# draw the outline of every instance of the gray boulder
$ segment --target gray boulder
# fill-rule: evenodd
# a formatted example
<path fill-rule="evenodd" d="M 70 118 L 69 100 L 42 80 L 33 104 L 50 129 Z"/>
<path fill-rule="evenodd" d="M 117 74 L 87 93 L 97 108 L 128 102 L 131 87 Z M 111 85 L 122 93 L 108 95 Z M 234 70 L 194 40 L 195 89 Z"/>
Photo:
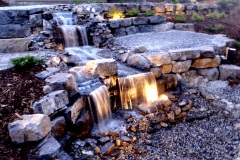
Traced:
<path fill-rule="evenodd" d="M 0 39 L 0 52 L 3 53 L 21 52 L 24 52 L 29 50 L 29 47 L 28 46 L 30 45 L 31 41 L 29 38 L 14 38 L 10 39 Z"/>
<path fill-rule="evenodd" d="M 43 139 L 51 130 L 51 125 L 49 117 L 45 115 L 41 114 L 35 114 L 31 115 L 24 115 L 22 116 L 22 120 L 18 120 L 13 122 L 8 125 L 9 134 L 11 138 L 12 142 L 18 143 L 22 143 L 30 141 L 37 141 Z"/>
<path fill-rule="evenodd" d="M 127 35 L 136 34 L 138 31 L 136 27 L 135 26 L 131 26 L 126 28 L 126 33 Z"/>
<path fill-rule="evenodd" d="M 175 73 L 180 73 L 188 71 L 191 66 L 192 61 L 190 60 L 186 60 L 188 61 L 182 61 L 178 62 L 174 61 L 172 63 L 173 69 L 172 67 L 172 72 Z"/>
<path fill-rule="evenodd" d="M 52 75 L 60 72 L 60 69 L 55 67 L 50 67 L 46 68 L 46 70 L 39 73 L 35 75 L 36 77 L 40 79 L 44 79 Z"/>
<path fill-rule="evenodd" d="M 174 27 L 174 23 L 170 22 L 165 23 L 156 25 L 153 26 L 153 31 L 162 32 L 172 30 Z"/>
<path fill-rule="evenodd" d="M 52 91 L 61 90 L 66 90 L 68 93 L 69 97 L 71 97 L 79 92 L 78 91 L 78 90 L 75 78 L 72 74 L 66 73 L 58 73 L 56 74 L 51 76 L 44 80 L 48 83 L 48 85 L 51 87 Z"/>
<path fill-rule="evenodd" d="M 177 60 L 190 60 L 195 59 L 200 57 L 200 50 L 197 48 L 185 48 L 185 49 L 169 50 L 169 53 L 172 59 L 172 60 L 176 61 Z"/>
<path fill-rule="evenodd" d="M 214 80 L 218 80 L 219 76 L 219 72 L 217 68 L 210 68 L 208 69 L 198 69 L 198 75 L 200 75 L 204 77 L 202 78 L 206 78 L 211 81 Z"/>
<path fill-rule="evenodd" d="M 171 58 L 169 54 L 167 53 L 160 53 L 158 54 L 153 55 L 151 54 L 145 56 L 147 59 L 151 64 L 151 66 L 155 67 L 164 65 L 165 64 L 170 64 L 171 62 Z"/>
<path fill-rule="evenodd" d="M 119 22 L 121 27 L 128 27 L 132 25 L 132 18 L 123 18 L 125 19 L 120 19 Z"/>
<path fill-rule="evenodd" d="M 150 69 L 150 63 L 147 59 L 140 55 L 131 55 L 127 60 L 127 64 L 132 67 L 137 68 L 142 70 L 146 70 Z"/>
<path fill-rule="evenodd" d="M 29 24 L 23 24 L 25 25 L 17 24 L 11 24 L 7 25 L 0 25 L 0 39 L 15 38 L 23 38 L 27 37 L 31 35 L 31 29 Z"/>
<path fill-rule="evenodd" d="M 66 106 L 69 102 L 68 95 L 67 97 L 67 92 L 64 90 L 60 90 L 50 93 L 42 98 L 41 100 L 34 102 L 33 107 L 34 113 L 42 113 L 46 115 L 50 115 L 55 112 L 61 109 Z"/>
<path fill-rule="evenodd" d="M 119 28 L 120 24 L 120 21 L 118 20 L 109 20 L 109 24 L 110 28 Z"/>
<path fill-rule="evenodd" d="M 133 24 L 136 25 L 141 25 L 148 24 L 148 17 L 136 17 L 134 18 L 133 19 Z"/>
<path fill-rule="evenodd" d="M 33 27 L 42 27 L 43 25 L 43 23 L 42 14 L 32 14 L 32 16 L 31 14 L 29 18 L 30 24 L 30 26 Z"/>
<path fill-rule="evenodd" d="M 240 67 L 235 65 L 220 65 L 219 69 L 220 73 L 220 75 L 219 79 L 222 80 L 227 80 L 229 78 L 240 78 Z"/>
<path fill-rule="evenodd" d="M 152 16 L 150 17 L 149 18 L 149 23 L 152 24 L 158 24 L 162 22 L 166 21 L 166 17 L 164 16 Z"/>

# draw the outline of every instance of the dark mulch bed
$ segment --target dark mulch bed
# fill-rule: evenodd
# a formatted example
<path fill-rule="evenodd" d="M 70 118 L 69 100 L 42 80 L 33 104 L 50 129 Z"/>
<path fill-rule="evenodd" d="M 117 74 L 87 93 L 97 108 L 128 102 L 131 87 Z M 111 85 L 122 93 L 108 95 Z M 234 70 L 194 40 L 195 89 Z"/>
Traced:
<path fill-rule="evenodd" d="M 0 72 L 0 128 L 1 126 L 0 133 L 0 156 L 2 160 L 25 159 L 27 158 L 27 155 L 33 145 L 34 144 L 26 144 L 19 146 L 15 144 L 11 143 L 11 140 L 9 136 L 7 127 L 8 123 L 12 122 L 18 118 L 14 114 L 17 113 L 21 115 L 26 114 L 32 114 L 33 112 L 31 108 L 33 102 L 40 99 L 44 95 L 42 90 L 45 83 L 44 81 L 38 79 L 33 75 L 43 70 L 42 66 L 36 66 L 38 67 L 29 68 L 18 70 L 14 68 L 8 69 Z"/>
<path fill-rule="evenodd" d="M 0 0 L 0 7 L 9 6 L 8 3 L 4 2 L 5 1 Z"/>

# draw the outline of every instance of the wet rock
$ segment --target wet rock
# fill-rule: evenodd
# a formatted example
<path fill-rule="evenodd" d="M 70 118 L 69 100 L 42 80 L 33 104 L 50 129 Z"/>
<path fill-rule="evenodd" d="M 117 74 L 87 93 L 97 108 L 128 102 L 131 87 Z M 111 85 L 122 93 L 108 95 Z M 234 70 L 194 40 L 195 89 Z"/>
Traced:
<path fill-rule="evenodd" d="M 58 160 L 72 160 L 72 159 L 69 154 L 64 151 L 61 151 L 55 158 Z"/>
<path fill-rule="evenodd" d="M 166 74 L 162 75 L 162 77 L 165 82 L 165 88 L 166 90 L 170 90 L 175 88 L 179 85 L 178 81 L 178 77 L 174 74 Z"/>
<path fill-rule="evenodd" d="M 42 27 L 43 25 L 42 14 L 33 14 L 29 16 L 30 26 L 33 27 Z"/>
<path fill-rule="evenodd" d="M 182 112 L 181 114 L 175 116 L 175 119 L 182 119 L 186 117 L 187 116 L 186 112 Z"/>
<path fill-rule="evenodd" d="M 150 121 L 154 124 L 158 124 L 156 123 L 164 122 L 168 121 L 168 119 L 166 115 L 165 114 L 161 114 L 161 115 L 155 117 Z"/>
<path fill-rule="evenodd" d="M 67 116 L 71 121 L 74 125 L 80 113 L 84 107 L 85 105 L 84 98 L 82 97 L 80 98 L 76 101 L 75 101 L 73 105 L 67 108 L 66 112 Z"/>
<path fill-rule="evenodd" d="M 140 114 L 146 115 L 147 114 L 151 113 L 151 112 L 147 106 L 143 104 L 140 104 L 137 108 Z"/>
<path fill-rule="evenodd" d="M 29 47 L 28 47 L 31 42 L 32 41 L 28 38 L 13 38 L 9 39 L 0 39 L 0 52 L 3 53 L 21 52 L 24 52 L 29 50 Z"/>
<path fill-rule="evenodd" d="M 85 69 L 86 72 L 92 74 L 92 75 L 96 74 L 102 77 L 108 76 L 112 76 L 117 75 L 117 64 L 115 60 L 113 59 L 100 59 L 98 60 L 92 60 L 87 62 Z"/>
<path fill-rule="evenodd" d="M 122 54 L 120 58 L 120 61 L 123 63 L 125 63 L 130 55 L 132 53 L 128 52 L 125 52 L 127 53 Z"/>
<path fill-rule="evenodd" d="M 153 31 L 162 32 L 168 31 L 173 29 L 174 27 L 174 23 L 170 22 L 166 22 L 168 23 L 158 24 L 160 25 L 154 25 L 153 27 Z"/>
<path fill-rule="evenodd" d="M 219 79 L 222 80 L 226 80 L 230 78 L 240 78 L 240 67 L 235 65 L 220 65 L 219 69 L 220 75 Z"/>
<path fill-rule="evenodd" d="M 70 55 L 68 56 L 62 56 L 62 60 L 69 65 L 80 65 L 78 64 L 82 61 L 79 56 L 75 55 Z"/>
<path fill-rule="evenodd" d="M 157 55 L 149 55 L 145 56 L 147 59 L 151 64 L 151 66 L 156 67 L 162 66 L 162 65 L 166 64 L 170 64 L 171 62 L 171 58 L 168 53 L 160 53 Z"/>
<path fill-rule="evenodd" d="M 61 147 L 61 146 L 58 142 L 54 137 L 51 137 L 47 138 L 40 143 L 34 150 L 34 155 L 29 156 L 29 159 L 51 159 L 58 155 L 60 151 Z"/>
<path fill-rule="evenodd" d="M 115 144 L 114 144 L 110 142 L 107 143 L 103 146 L 101 148 L 101 154 L 105 155 L 109 155 L 113 152 L 115 148 Z"/>
<path fill-rule="evenodd" d="M 131 55 L 127 60 L 127 64 L 132 67 L 144 70 L 150 69 L 150 64 L 148 60 L 142 56 L 140 55 Z"/>
<path fill-rule="evenodd" d="M 59 90 L 66 90 L 68 92 L 68 96 L 71 97 L 78 93 L 78 89 L 77 86 L 76 81 L 73 75 L 68 73 L 58 73 L 49 77 L 45 80 L 52 89 L 52 91 Z"/>
<path fill-rule="evenodd" d="M 219 56 L 215 56 L 217 57 L 210 59 L 212 58 L 208 58 L 198 59 L 194 60 L 192 66 L 190 67 L 197 68 L 211 68 L 218 67 L 220 64 L 221 60 Z"/>
<path fill-rule="evenodd" d="M 193 102 L 190 100 L 188 100 L 188 104 L 184 107 L 182 109 L 183 112 L 190 110 L 192 106 Z"/>
<path fill-rule="evenodd" d="M 152 74 L 153 74 L 155 78 L 159 78 L 160 77 L 162 73 L 162 69 L 157 67 L 153 68 L 152 69 L 151 67 L 150 72 L 152 72 Z"/>
<path fill-rule="evenodd" d="M 112 157 L 116 157 L 117 158 L 121 153 L 121 151 L 119 150 L 114 150 L 111 154 Z"/>
<path fill-rule="evenodd" d="M 200 75 L 204 77 L 202 78 L 206 78 L 211 81 L 216 80 L 218 80 L 219 76 L 219 72 L 217 68 L 211 68 L 209 69 L 198 69 L 198 75 Z"/>
<path fill-rule="evenodd" d="M 148 50 L 147 49 L 145 46 L 138 46 L 140 47 L 136 47 L 134 50 L 135 53 L 142 53 Z"/>
<path fill-rule="evenodd" d="M 89 112 L 90 111 L 85 111 L 87 112 L 82 113 L 76 121 L 74 125 L 70 128 L 71 134 L 74 137 L 81 138 L 85 137 L 90 134 L 93 126 L 93 121 Z"/>
<path fill-rule="evenodd" d="M 126 136 L 121 136 L 120 139 L 125 142 L 132 142 L 132 139 Z"/>
<path fill-rule="evenodd" d="M 99 139 L 97 140 L 101 143 L 99 144 L 104 144 L 110 141 L 110 138 L 108 137 L 102 137 Z"/>
<path fill-rule="evenodd" d="M 65 132 L 66 125 L 65 118 L 63 116 L 59 116 L 61 117 L 58 117 L 52 120 L 51 123 L 52 128 L 51 132 L 53 137 L 57 138 L 62 136 Z"/>
<path fill-rule="evenodd" d="M 140 119 L 139 122 L 139 131 L 145 132 L 149 132 L 151 129 L 149 120 L 146 118 L 144 117 Z"/>
<path fill-rule="evenodd" d="M 9 135 L 10 135 L 12 142 L 19 143 L 23 143 L 29 141 L 37 141 L 43 139 L 51 130 L 51 125 L 49 117 L 45 115 L 41 114 L 34 114 L 30 115 L 24 115 L 22 116 L 22 120 L 18 120 L 11 123 L 8 126 Z"/>
<path fill-rule="evenodd" d="M 92 147 L 95 147 L 97 143 L 97 140 L 91 138 L 87 138 L 86 140 L 86 144 L 87 144 Z"/>
<path fill-rule="evenodd" d="M 195 48 L 186 48 L 184 49 L 170 50 L 169 53 L 172 59 L 172 60 L 176 61 L 177 60 L 181 60 L 181 61 L 185 60 L 189 60 L 196 59 L 200 57 L 200 50 Z"/>
<path fill-rule="evenodd" d="M 64 90 L 61 90 L 57 91 L 50 93 L 42 98 L 41 100 L 34 102 L 33 107 L 34 113 L 42 113 L 46 115 L 49 115 L 61 109 L 66 106 L 69 102 L 68 95 L 67 97 L 67 92 Z"/>
<path fill-rule="evenodd" d="M 187 105 L 188 103 L 187 99 L 184 99 L 178 103 L 179 108 L 180 107 L 183 107 Z"/>
<path fill-rule="evenodd" d="M 188 61 L 175 62 L 177 61 L 172 61 L 173 69 L 172 67 L 172 72 L 176 73 L 180 73 L 188 71 L 191 66 L 192 61 L 190 60 L 186 60 Z"/>
<path fill-rule="evenodd" d="M 148 24 L 148 17 L 136 17 L 134 18 L 133 19 L 133 24 L 136 25 L 141 25 Z"/>
<path fill-rule="evenodd" d="M 161 94 L 165 92 L 165 81 L 163 80 L 157 80 L 156 82 L 157 86 L 158 94 Z"/>

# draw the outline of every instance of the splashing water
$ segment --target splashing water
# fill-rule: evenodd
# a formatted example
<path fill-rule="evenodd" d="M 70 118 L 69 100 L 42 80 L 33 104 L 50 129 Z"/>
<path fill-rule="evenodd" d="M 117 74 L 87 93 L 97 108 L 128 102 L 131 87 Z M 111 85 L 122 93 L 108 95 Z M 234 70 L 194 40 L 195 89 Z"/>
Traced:
<path fill-rule="evenodd" d="M 126 110 L 128 109 L 132 109 L 139 105 L 140 104 L 144 104 L 147 106 L 148 106 L 155 101 L 158 100 L 158 95 L 156 81 L 154 75 L 151 73 L 144 73 L 142 74 L 138 74 L 130 76 L 125 77 L 123 78 L 119 78 L 119 82 L 120 94 L 122 109 Z"/>
<path fill-rule="evenodd" d="M 90 93 L 90 96 L 94 104 L 96 110 L 98 122 L 98 124 L 100 132 L 104 132 L 106 128 L 105 127 L 108 121 L 110 121 L 112 118 L 112 114 L 110 104 L 110 98 L 109 96 L 107 87 L 103 85 L 104 86 L 101 86 Z"/>

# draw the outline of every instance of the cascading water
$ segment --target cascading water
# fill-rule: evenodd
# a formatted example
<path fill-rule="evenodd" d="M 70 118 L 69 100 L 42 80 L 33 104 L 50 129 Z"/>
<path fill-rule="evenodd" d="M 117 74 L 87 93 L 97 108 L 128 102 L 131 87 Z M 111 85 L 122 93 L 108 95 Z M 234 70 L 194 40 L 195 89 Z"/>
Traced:
<path fill-rule="evenodd" d="M 136 106 L 143 104 L 147 106 L 148 106 L 155 101 L 158 100 L 158 95 L 156 81 L 154 75 L 151 73 L 142 73 L 144 74 L 139 74 L 128 76 L 123 78 L 119 78 L 120 97 L 121 101 L 122 109 L 126 110 L 131 109 L 132 109 Z"/>
<path fill-rule="evenodd" d="M 100 132 L 104 132 L 106 129 L 107 122 L 108 122 L 112 119 L 112 115 L 110 103 L 110 99 L 108 94 L 108 90 L 106 86 L 102 85 L 104 86 L 101 86 L 90 93 L 90 96 L 94 104 L 96 110 L 98 122 L 99 130 Z"/>
<path fill-rule="evenodd" d="M 57 22 L 57 24 L 61 30 L 62 31 L 65 44 L 65 48 L 74 47 L 75 47 L 79 46 L 78 37 L 77 31 L 78 32 L 79 32 L 81 36 L 83 46 L 88 45 L 88 39 L 86 29 L 86 27 L 82 26 L 73 25 L 72 13 L 65 12 L 67 13 L 53 13 L 53 17 Z"/>

